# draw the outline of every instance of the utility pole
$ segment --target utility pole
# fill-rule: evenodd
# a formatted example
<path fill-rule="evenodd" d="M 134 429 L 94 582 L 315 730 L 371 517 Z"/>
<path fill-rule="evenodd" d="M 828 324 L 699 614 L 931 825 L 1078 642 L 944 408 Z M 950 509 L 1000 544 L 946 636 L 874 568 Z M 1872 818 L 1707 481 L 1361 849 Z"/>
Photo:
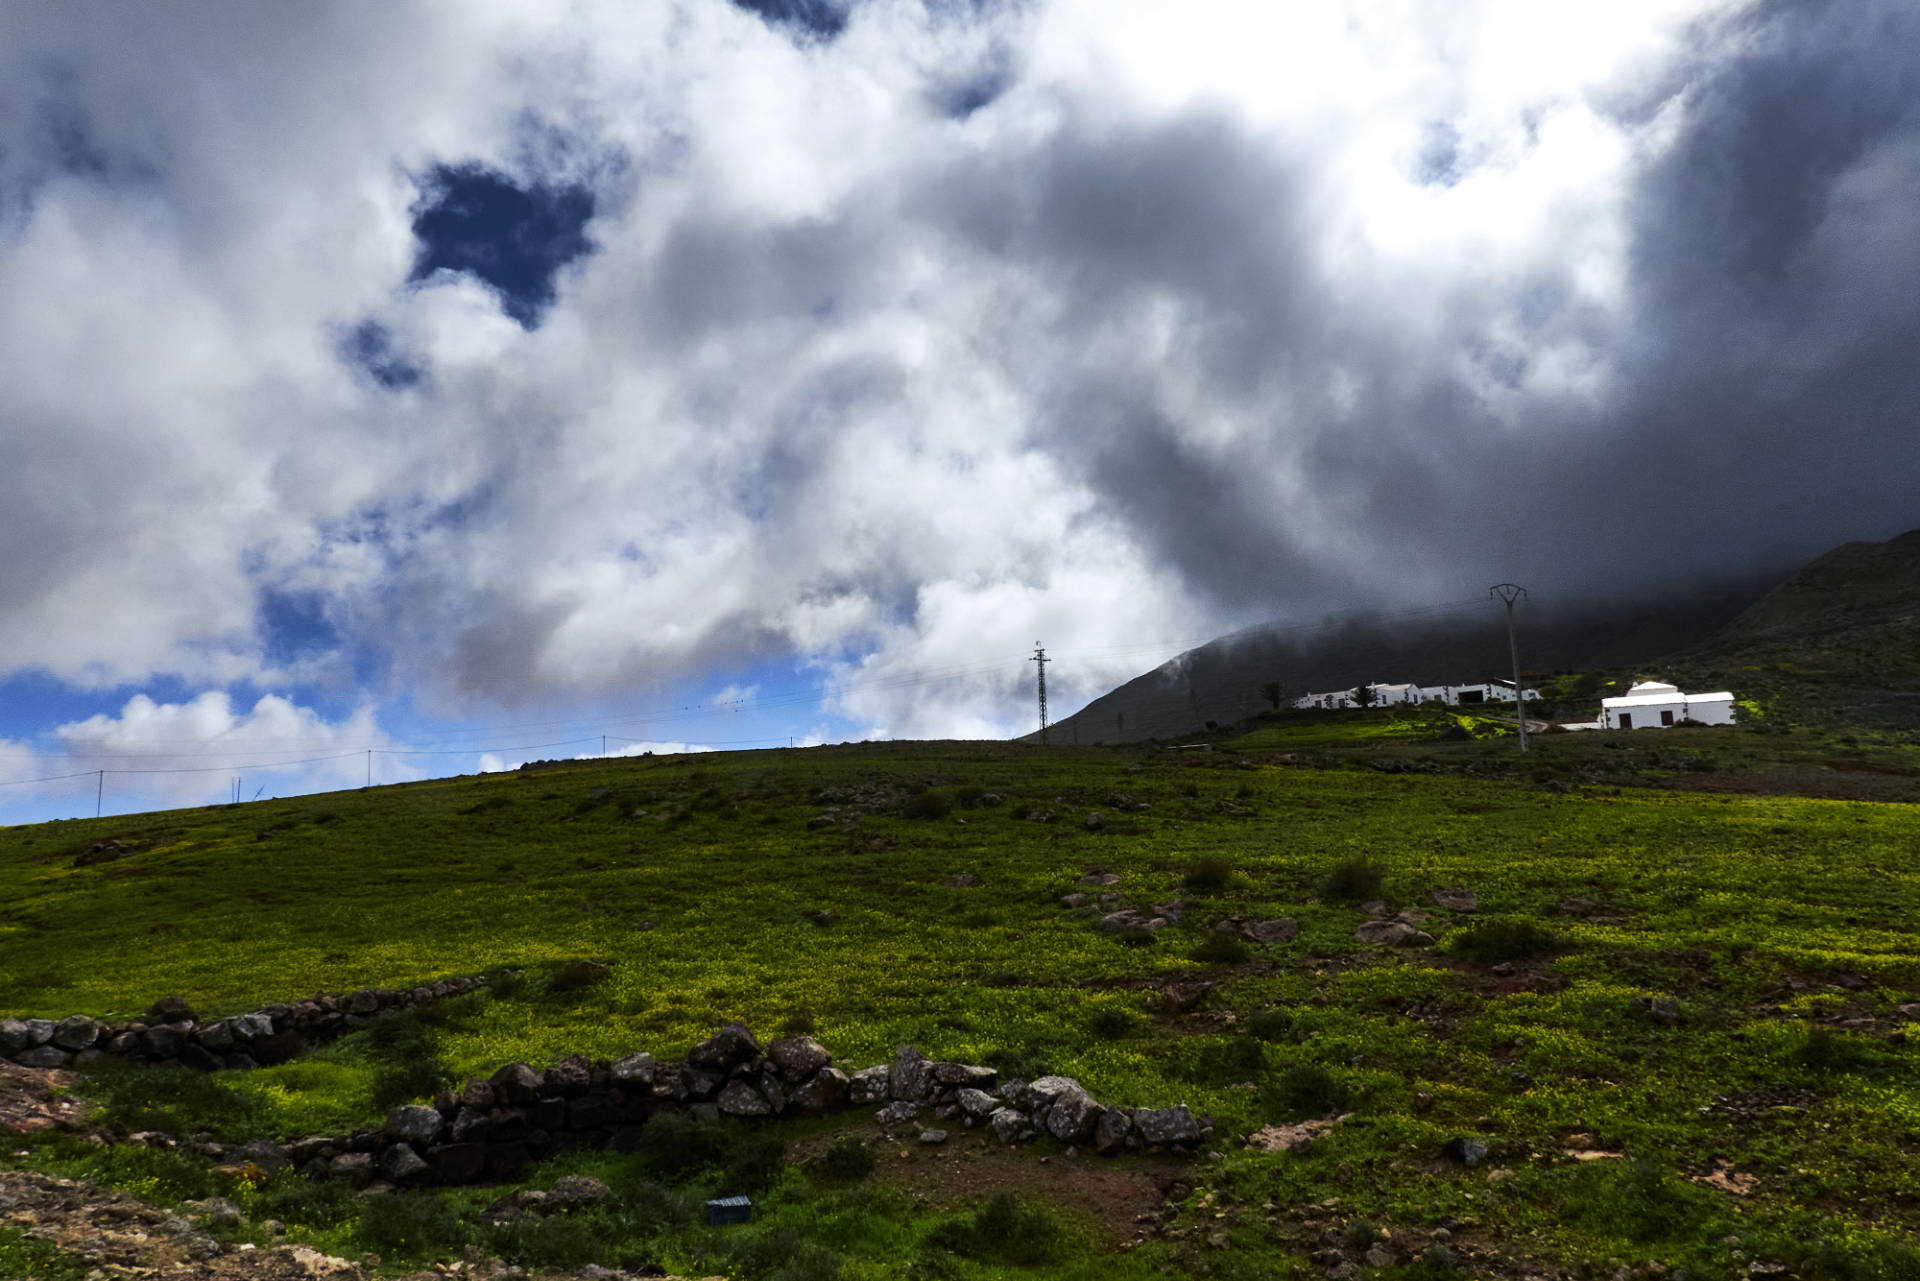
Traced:
<path fill-rule="evenodd" d="M 371 765 L 372 749 L 367 749 L 366 758 L 366 787 L 370 789 L 371 783 Z"/>
<path fill-rule="evenodd" d="M 601 737 L 602 739 L 602 751 L 601 756 L 604 758 L 607 754 L 607 737 L 604 733 Z"/>
<path fill-rule="evenodd" d="M 1515 638 L 1513 610 L 1517 600 L 1527 596 L 1526 588 L 1510 583 L 1502 583 L 1489 588 L 1490 595 L 1499 598 L 1506 606 L 1517 718 L 1519 723 L 1520 750 L 1523 754 L 1528 751 L 1526 718 L 1524 702 L 1524 689 L 1521 683 L 1517 654 L 1517 643 Z"/>
<path fill-rule="evenodd" d="M 1049 661 L 1042 646 L 1036 641 L 1036 654 L 1028 661 L 1034 661 L 1038 666 L 1038 677 L 1037 688 L 1040 738 L 1043 746 L 1048 745 L 1048 725 L 1046 699 L 1045 666 Z"/>
<path fill-rule="evenodd" d="M 104 783 L 104 769 L 98 771 L 96 801 L 96 818 L 101 817 Z"/>

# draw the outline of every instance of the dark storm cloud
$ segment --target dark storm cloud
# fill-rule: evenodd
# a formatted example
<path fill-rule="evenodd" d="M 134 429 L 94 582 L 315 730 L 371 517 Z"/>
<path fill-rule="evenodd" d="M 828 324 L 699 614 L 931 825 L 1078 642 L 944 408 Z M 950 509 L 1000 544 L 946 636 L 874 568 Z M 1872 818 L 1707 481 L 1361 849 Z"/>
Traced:
<path fill-rule="evenodd" d="M 832 0 L 731 0 L 738 8 L 758 15 L 769 23 L 803 36 L 831 41 L 843 32 L 849 20 L 850 4 Z"/>

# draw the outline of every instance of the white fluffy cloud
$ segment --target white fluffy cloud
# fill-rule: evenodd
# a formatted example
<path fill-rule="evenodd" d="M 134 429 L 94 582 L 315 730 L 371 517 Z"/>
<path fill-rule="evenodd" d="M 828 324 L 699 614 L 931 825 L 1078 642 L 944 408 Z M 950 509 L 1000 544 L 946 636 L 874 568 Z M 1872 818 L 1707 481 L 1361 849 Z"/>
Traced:
<path fill-rule="evenodd" d="M 1573 589 L 1715 569 L 1901 526 L 1896 496 L 1840 491 L 1843 462 L 1915 448 L 1881 421 L 1913 404 L 1914 382 L 1860 363 L 1916 324 L 1911 253 L 1911 59 L 1860 47 L 1843 22 L 1706 0 L 1575 6 L 1166 4 L 1076 0 L 953 11 L 871 0 L 834 41 L 803 41 L 722 0 L 653 5 L 440 5 L 123 8 L 109 24 L 66 6 L 0 10 L 0 507 L 0 667 L 101 687 L 170 675 L 197 684 L 353 681 L 359 654 L 427 708 L 620 694 L 719 668 L 788 661 L 834 679 L 832 710 L 894 736 L 1024 731 L 1021 657 L 1037 639 L 1078 662 L 1057 668 L 1062 699 L 1081 699 L 1161 658 L 1126 646 L 1362 602 L 1448 600 L 1491 577 L 1537 577 Z M 559 271 L 557 302 L 529 332 L 468 275 L 407 284 L 420 182 L 437 165 L 466 163 L 594 193 L 593 252 Z M 1657 478 L 1623 503 L 1595 483 L 1656 448 L 1729 466 L 1725 491 L 1765 493 L 1808 477 L 1809 397 L 1830 383 L 1857 389 L 1831 483 L 1783 521 Z M 1810 67 L 1806 152 L 1753 158 L 1772 82 Z M 342 334 L 372 320 L 425 376 L 388 388 L 341 358 Z M 133 707 L 97 733 L 117 744 L 234 714 L 206 703 Z M 222 732 L 353 738 L 372 722 L 328 726 L 263 702 Z M 315 640 L 290 652 L 261 608 L 266 592 L 311 602 Z M 1712 218 L 1723 236 L 1692 255 L 1708 285 L 1681 293 L 1664 257 Z M 1807 363 L 1753 400 L 1755 353 L 1793 350 Z M 1869 332 L 1848 338 L 1826 322 L 1866 288 Z M 972 84 L 1005 91 L 962 119 L 942 109 Z M 1879 116 L 1834 108 L 1871 90 Z"/>

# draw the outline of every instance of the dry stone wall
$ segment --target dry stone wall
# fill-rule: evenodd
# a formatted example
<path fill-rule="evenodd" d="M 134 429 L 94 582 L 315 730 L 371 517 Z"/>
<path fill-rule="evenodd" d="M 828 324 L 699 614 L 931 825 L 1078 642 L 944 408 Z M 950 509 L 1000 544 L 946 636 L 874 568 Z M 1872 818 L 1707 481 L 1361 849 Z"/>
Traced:
<path fill-rule="evenodd" d="M 206 1071 L 250 1068 L 282 1062 L 300 1055 L 310 1047 L 356 1029 L 380 1014 L 470 992 L 484 985 L 485 980 L 467 975 L 405 990 L 367 988 L 342 996 L 318 995 L 310 999 L 202 1023 L 186 1000 L 171 996 L 155 1002 L 141 1020 L 113 1022 L 76 1014 L 60 1020 L 0 1018 L 0 1058 L 35 1068 L 83 1068 L 108 1055 L 148 1063 L 177 1062 Z"/>

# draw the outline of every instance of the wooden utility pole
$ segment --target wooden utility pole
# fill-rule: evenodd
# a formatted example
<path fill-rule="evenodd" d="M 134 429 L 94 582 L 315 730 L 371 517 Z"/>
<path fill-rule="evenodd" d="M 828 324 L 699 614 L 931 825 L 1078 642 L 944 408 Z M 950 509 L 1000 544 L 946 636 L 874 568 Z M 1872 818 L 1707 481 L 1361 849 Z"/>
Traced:
<path fill-rule="evenodd" d="M 1036 654 L 1028 661 L 1034 661 L 1038 666 L 1037 690 L 1040 740 L 1043 746 L 1048 744 L 1048 725 L 1045 674 L 1045 666 L 1049 661 L 1042 646 L 1036 641 Z"/>
<path fill-rule="evenodd" d="M 1506 608 L 1507 615 L 1516 707 L 1520 738 L 1520 750 L 1524 755 L 1528 750 L 1526 716 L 1524 702 L 1524 689 L 1520 680 L 1520 671 L 1517 658 L 1517 643 L 1515 638 L 1513 608 L 1517 600 L 1527 596 L 1526 588 L 1510 583 L 1501 583 L 1489 589 L 1491 595 L 1502 600 Z"/>

